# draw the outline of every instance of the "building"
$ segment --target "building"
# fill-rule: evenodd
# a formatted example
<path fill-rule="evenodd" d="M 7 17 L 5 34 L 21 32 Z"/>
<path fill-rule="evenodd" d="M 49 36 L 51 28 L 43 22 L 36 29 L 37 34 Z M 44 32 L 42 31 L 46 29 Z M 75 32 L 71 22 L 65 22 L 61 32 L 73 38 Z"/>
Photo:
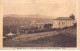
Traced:
<path fill-rule="evenodd" d="M 6 36 L 14 36 L 16 34 L 14 34 L 10 32 L 11 33 L 6 34 Z"/>
<path fill-rule="evenodd" d="M 59 17 L 53 20 L 53 28 L 62 28 L 69 27 L 74 25 L 75 22 L 76 24 L 75 17 L 72 13 L 69 17 Z"/>

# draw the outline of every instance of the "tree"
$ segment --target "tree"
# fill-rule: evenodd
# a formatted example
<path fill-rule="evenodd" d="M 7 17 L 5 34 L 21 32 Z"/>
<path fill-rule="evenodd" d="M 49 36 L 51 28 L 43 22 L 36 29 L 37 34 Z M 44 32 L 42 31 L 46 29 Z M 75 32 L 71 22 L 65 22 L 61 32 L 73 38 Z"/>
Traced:
<path fill-rule="evenodd" d="M 69 16 L 70 18 L 75 20 L 75 16 L 72 14 Z"/>

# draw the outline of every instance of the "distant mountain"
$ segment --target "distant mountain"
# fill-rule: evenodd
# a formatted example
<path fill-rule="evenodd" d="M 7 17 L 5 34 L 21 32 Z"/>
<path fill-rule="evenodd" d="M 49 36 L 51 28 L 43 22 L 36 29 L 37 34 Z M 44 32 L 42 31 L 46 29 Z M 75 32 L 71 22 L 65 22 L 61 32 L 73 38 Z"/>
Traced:
<path fill-rule="evenodd" d="M 52 23 L 53 19 L 51 18 L 44 18 L 48 16 L 36 15 L 24 15 L 26 16 L 22 15 L 24 16 L 20 15 L 22 16 L 18 15 L 7 15 L 3 17 L 3 25 L 6 26 L 14 26 L 12 25 L 17 26 L 25 26 L 29 25 L 34 21 L 36 23 Z"/>
<path fill-rule="evenodd" d="M 21 17 L 32 18 L 50 18 L 52 16 L 46 16 L 37 14 L 33 15 L 21 15 L 11 14 L 9 15 L 4 15 L 4 17 Z"/>

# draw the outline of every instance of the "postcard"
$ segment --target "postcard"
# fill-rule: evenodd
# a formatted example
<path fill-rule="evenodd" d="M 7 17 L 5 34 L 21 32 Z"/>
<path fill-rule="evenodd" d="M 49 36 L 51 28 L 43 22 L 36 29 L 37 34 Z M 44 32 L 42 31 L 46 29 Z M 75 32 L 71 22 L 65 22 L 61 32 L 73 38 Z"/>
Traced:
<path fill-rule="evenodd" d="M 29 50 L 33 49 L 34 51 L 34 49 L 41 50 L 41 49 L 46 50 L 44 49 L 55 50 L 53 49 L 58 50 L 56 49 L 61 50 L 80 50 L 80 43 L 79 45 L 80 39 L 80 33 L 79 29 L 80 31 L 79 24 L 80 26 L 79 20 L 80 22 L 79 13 L 79 0 L 0 0 L 0 50 L 25 50 L 23 49 Z"/>

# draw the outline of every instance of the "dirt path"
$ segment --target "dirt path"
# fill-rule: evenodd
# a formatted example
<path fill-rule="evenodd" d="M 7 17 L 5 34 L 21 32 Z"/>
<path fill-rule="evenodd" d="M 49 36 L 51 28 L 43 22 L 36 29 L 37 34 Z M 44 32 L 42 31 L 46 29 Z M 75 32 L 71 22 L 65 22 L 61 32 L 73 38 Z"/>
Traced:
<path fill-rule="evenodd" d="M 18 42 L 23 41 L 23 42 L 26 41 L 30 41 L 40 39 L 48 37 L 55 35 L 59 34 L 58 33 L 57 31 L 50 31 L 52 32 L 47 32 L 37 33 L 27 34 L 23 34 L 16 37 L 11 40 Z"/>

